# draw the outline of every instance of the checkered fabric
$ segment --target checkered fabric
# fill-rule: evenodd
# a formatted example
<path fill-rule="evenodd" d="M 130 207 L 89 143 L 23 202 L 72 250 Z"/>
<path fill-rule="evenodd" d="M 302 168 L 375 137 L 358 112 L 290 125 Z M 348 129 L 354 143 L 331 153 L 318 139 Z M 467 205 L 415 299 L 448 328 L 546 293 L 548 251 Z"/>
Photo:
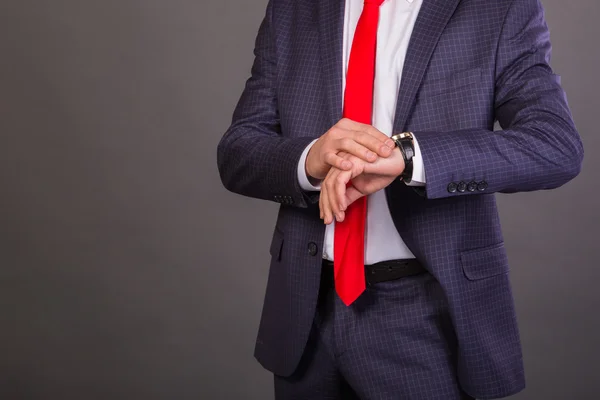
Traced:
<path fill-rule="evenodd" d="M 549 189 L 561 186 L 579 173 L 584 152 L 558 78 L 549 66 L 551 46 L 540 0 L 425 0 L 411 37 L 399 92 L 395 124 L 395 131 L 413 130 L 421 149 L 427 181 L 425 192 L 397 182 L 386 189 L 388 204 L 396 226 L 405 243 L 441 285 L 448 302 L 449 313 L 457 340 L 457 374 L 462 388 L 472 396 L 483 399 L 504 397 L 524 388 L 522 356 L 508 273 L 508 264 L 493 193 Z M 232 124 L 218 145 L 218 164 L 223 183 L 229 190 L 247 196 L 281 203 L 271 246 L 272 260 L 255 355 L 263 366 L 283 377 L 294 373 L 304 353 L 314 319 L 319 287 L 324 227 L 318 216 L 318 193 L 303 192 L 297 180 L 297 164 L 304 147 L 341 119 L 343 0 L 271 0 L 257 37 L 253 70 L 234 113 Z M 428 353 L 427 343 L 414 341 L 422 353 Z M 492 131 L 497 119 L 504 130 Z"/>
<path fill-rule="evenodd" d="M 296 371 L 289 377 L 275 376 L 275 399 L 280 400 L 370 400 L 424 399 L 431 400 L 474 400 L 462 390 L 456 378 L 456 340 L 448 310 L 448 304 L 442 287 L 431 274 L 422 274 L 398 280 L 380 283 L 367 287 L 366 292 L 350 307 L 346 307 L 333 290 L 333 268 L 325 267 L 314 326 L 305 352 Z"/>

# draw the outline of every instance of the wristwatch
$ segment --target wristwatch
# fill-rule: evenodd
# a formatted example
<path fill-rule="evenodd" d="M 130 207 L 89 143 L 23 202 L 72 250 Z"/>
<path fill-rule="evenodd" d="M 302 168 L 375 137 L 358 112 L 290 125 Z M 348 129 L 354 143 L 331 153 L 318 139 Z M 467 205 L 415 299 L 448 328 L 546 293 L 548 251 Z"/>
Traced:
<path fill-rule="evenodd" d="M 412 132 L 405 132 L 391 136 L 391 138 L 395 143 L 400 150 L 404 160 L 405 168 L 403 172 L 400 177 L 407 185 L 412 181 L 413 169 L 413 158 L 415 154 L 414 140 Z"/>

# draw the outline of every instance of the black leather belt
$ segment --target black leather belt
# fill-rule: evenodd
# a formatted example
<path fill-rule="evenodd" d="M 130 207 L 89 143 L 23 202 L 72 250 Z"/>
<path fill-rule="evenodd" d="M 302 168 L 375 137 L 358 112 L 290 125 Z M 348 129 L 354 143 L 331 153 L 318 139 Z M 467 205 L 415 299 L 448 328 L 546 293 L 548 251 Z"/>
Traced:
<path fill-rule="evenodd" d="M 371 285 L 376 283 L 395 280 L 407 277 L 421 274 L 427 272 L 423 265 L 415 259 L 406 259 L 404 260 L 394 260 L 384 261 L 369 265 L 365 265 L 365 276 L 367 285 Z M 324 259 L 322 264 L 324 272 L 331 277 L 333 276 L 333 262 Z"/>

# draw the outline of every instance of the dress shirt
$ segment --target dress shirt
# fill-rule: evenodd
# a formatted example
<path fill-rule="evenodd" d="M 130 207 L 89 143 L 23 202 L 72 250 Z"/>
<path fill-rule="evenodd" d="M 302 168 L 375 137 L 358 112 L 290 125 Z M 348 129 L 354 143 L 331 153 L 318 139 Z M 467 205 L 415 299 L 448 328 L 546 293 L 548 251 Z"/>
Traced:
<path fill-rule="evenodd" d="M 388 136 L 392 135 L 396 107 L 402 72 L 410 38 L 423 0 L 385 0 L 381 6 L 377 38 L 377 49 L 373 109 L 373 126 Z M 403 241 L 395 227 L 389 210 L 384 190 L 381 190 L 367 197 L 367 221 L 365 230 L 365 264 L 371 264 L 386 260 L 415 258 Z M 364 0 L 346 0 L 344 26 L 343 49 L 343 89 L 345 90 L 346 73 L 354 34 L 358 21 L 363 9 Z M 425 186 L 425 177 L 422 159 L 416 137 L 415 140 L 415 155 L 413 159 L 413 174 L 411 186 Z M 301 187 L 308 191 L 320 191 L 320 185 L 313 185 L 306 175 L 305 166 L 307 155 L 315 140 L 303 152 L 298 167 L 298 177 Z M 333 250 L 335 221 L 326 227 L 323 251 L 323 258 L 333 261 Z"/>

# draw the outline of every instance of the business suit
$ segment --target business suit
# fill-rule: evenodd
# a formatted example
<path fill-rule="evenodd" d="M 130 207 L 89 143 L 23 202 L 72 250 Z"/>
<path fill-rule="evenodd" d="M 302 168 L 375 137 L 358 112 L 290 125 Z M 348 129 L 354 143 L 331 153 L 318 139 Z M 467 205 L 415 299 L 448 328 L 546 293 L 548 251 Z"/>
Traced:
<path fill-rule="evenodd" d="M 408 187 L 398 180 L 385 189 L 394 224 L 410 250 L 439 283 L 444 292 L 457 341 L 457 376 L 464 391 L 478 398 L 505 397 L 525 387 L 518 331 L 508 275 L 508 263 L 493 194 L 549 189 L 561 186 L 579 173 L 584 152 L 557 76 L 549 69 L 550 43 L 539 0 L 425 0 L 413 31 L 406 58 L 396 112 L 395 131 L 413 131 L 420 145 L 427 182 L 425 191 Z M 272 258 L 266 297 L 256 345 L 256 358 L 268 369 L 281 376 L 291 375 L 299 364 L 312 329 L 321 278 L 321 246 L 325 229 L 319 219 L 318 194 L 301 190 L 296 175 L 298 160 L 305 147 L 341 119 L 341 28 L 344 2 L 339 0 L 271 0 L 257 38 L 253 71 L 234 114 L 233 123 L 219 144 L 218 159 L 223 184 L 236 193 L 282 203 L 270 248 Z M 504 131 L 492 132 L 495 120 L 499 121 Z"/>

